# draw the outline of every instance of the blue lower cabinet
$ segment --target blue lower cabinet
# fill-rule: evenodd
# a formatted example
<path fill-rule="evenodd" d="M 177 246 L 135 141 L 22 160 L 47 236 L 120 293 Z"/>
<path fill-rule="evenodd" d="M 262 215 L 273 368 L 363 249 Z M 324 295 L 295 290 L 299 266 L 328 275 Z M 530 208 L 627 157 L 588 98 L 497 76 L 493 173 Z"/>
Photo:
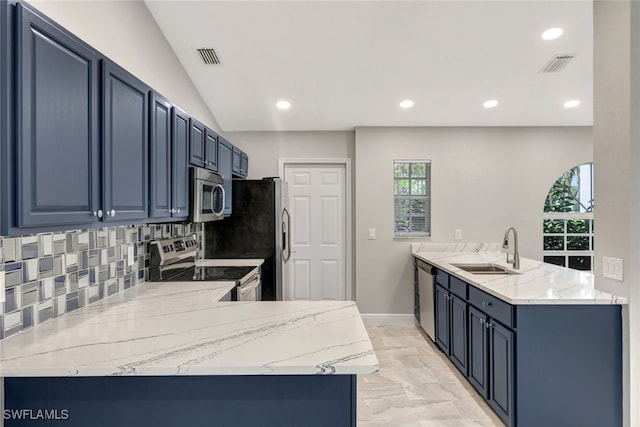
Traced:
<path fill-rule="evenodd" d="M 469 320 L 468 325 L 469 336 L 468 345 L 469 349 L 468 372 L 468 380 L 482 397 L 488 398 L 488 360 L 489 354 L 488 339 L 487 316 L 473 307 L 469 305 L 468 318 Z"/>
<path fill-rule="evenodd" d="M 467 303 L 463 300 L 454 295 L 450 295 L 449 298 L 451 303 L 450 308 L 450 359 L 459 370 L 465 375 L 467 375 L 467 322 Z"/>
<path fill-rule="evenodd" d="M 514 333 L 494 320 L 489 322 L 489 378 L 490 390 L 488 402 L 494 411 L 508 426 L 514 425 L 513 417 L 514 411 Z"/>
<path fill-rule="evenodd" d="M 17 378 L 4 378 L 5 394 L 4 427 L 17 427 L 39 425 L 62 425 L 70 427 L 139 427 L 143 426 L 166 427 L 189 426 L 242 427 L 356 427 L 356 375 L 317 375 L 281 376 L 273 375 L 251 376 L 225 375 L 223 376 L 117 377 Z"/>
<path fill-rule="evenodd" d="M 449 314 L 450 310 L 449 299 L 449 292 L 437 284 L 435 287 L 435 299 L 434 303 L 435 307 L 435 335 L 436 343 L 445 354 L 449 356 L 450 340 L 450 329 Z"/>

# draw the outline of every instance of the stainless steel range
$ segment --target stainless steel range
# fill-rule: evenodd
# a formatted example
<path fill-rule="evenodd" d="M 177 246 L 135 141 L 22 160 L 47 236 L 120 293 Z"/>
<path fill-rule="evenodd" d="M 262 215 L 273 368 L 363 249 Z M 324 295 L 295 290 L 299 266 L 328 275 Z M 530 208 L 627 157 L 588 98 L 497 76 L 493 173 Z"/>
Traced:
<path fill-rule="evenodd" d="M 198 250 L 196 238 L 188 237 L 165 239 L 151 242 L 150 281 L 173 282 L 198 281 L 230 281 L 235 282 L 235 286 L 229 294 L 229 300 L 236 301 L 261 301 L 261 283 L 260 268 L 253 266 L 206 266 L 206 260 L 196 263 L 196 255 Z"/>

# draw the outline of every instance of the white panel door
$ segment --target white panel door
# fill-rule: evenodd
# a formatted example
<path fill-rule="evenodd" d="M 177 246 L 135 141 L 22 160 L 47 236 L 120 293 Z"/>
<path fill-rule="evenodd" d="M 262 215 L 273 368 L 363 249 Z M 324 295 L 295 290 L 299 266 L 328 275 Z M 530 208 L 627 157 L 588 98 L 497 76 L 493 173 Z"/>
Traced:
<path fill-rule="evenodd" d="M 288 201 L 291 217 L 291 258 L 285 265 L 285 281 L 284 300 L 343 300 L 347 299 L 346 284 L 346 208 L 345 165 L 335 164 L 315 164 L 294 165 L 286 164 L 284 170 L 285 180 L 288 184 Z"/>

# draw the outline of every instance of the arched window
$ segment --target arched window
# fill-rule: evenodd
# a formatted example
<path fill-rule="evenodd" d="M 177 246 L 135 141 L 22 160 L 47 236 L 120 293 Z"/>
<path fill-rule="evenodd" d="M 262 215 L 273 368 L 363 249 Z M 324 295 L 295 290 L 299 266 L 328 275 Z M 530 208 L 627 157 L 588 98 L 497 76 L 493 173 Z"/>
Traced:
<path fill-rule="evenodd" d="M 543 229 L 543 258 L 546 262 L 580 270 L 592 270 L 593 261 L 594 229 L 593 215 L 594 209 L 593 178 L 593 163 L 587 163 L 575 167 L 567 171 L 552 185 L 544 204 Z"/>

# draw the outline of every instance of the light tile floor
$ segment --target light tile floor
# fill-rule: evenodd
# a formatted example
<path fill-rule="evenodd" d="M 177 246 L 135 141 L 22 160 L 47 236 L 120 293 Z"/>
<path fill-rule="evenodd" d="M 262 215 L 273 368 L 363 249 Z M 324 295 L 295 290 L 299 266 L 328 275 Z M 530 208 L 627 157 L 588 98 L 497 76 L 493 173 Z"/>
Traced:
<path fill-rule="evenodd" d="M 419 328 L 408 326 L 370 326 L 367 330 L 380 364 L 380 371 L 374 374 L 358 376 L 357 405 L 359 427 L 463 427 L 488 426 L 503 427 L 505 426 L 453 365 Z"/>

